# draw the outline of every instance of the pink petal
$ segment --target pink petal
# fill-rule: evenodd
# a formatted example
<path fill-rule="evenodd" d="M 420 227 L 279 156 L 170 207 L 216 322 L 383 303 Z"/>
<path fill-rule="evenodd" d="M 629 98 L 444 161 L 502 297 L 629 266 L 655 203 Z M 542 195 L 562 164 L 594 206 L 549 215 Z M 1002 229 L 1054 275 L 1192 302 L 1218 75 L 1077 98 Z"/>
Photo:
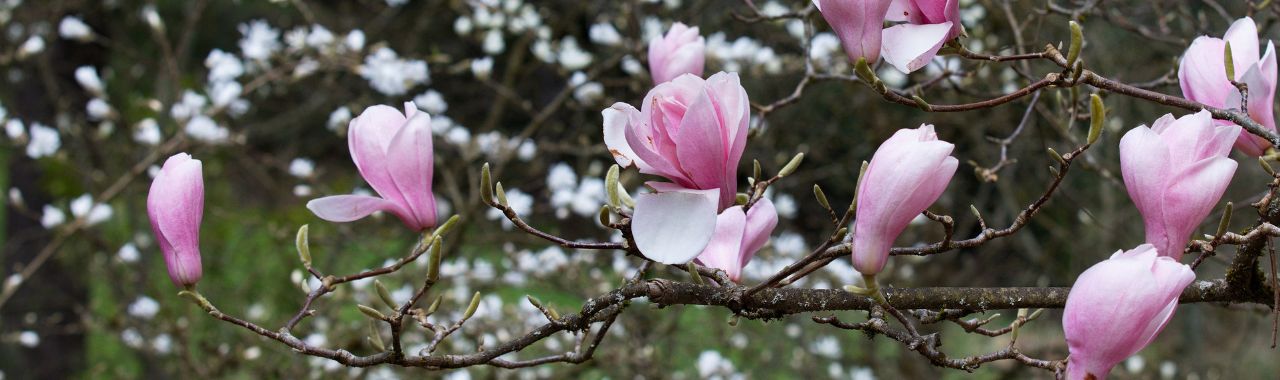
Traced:
<path fill-rule="evenodd" d="M 1249 17 L 1243 17 L 1232 23 L 1225 34 L 1223 40 L 1231 42 L 1233 61 L 1238 81 L 1240 75 L 1248 69 L 1248 67 L 1259 61 L 1259 48 L 1258 29 L 1253 19 Z"/>
<path fill-rule="evenodd" d="M 743 244 L 740 261 L 744 267 L 767 242 L 778 221 L 778 215 L 772 202 L 766 198 L 762 198 L 749 209 L 746 214 L 746 226 L 744 230 Z"/>
<path fill-rule="evenodd" d="M 404 219 L 406 213 L 395 203 L 382 198 L 359 195 L 339 195 L 325 197 L 309 201 L 306 206 L 310 210 L 319 218 L 333 222 L 348 222 L 358 220 L 378 211 L 390 212 Z"/>
<path fill-rule="evenodd" d="M 151 228 L 161 248 L 171 280 L 175 285 L 184 286 L 193 285 L 199 281 L 202 275 L 201 257 L 199 247 L 199 231 L 203 213 L 204 189 L 202 174 L 202 163 L 185 153 L 179 153 L 167 159 L 150 187 L 146 203 Z"/>
<path fill-rule="evenodd" d="M 724 270 L 732 280 L 738 281 L 744 262 L 740 260 L 741 255 L 746 218 L 741 206 L 733 206 L 721 212 L 717 218 L 713 235 L 709 242 L 696 259 L 705 266 Z"/>
<path fill-rule="evenodd" d="M 404 223 L 413 229 L 420 230 L 436 226 L 436 207 L 434 195 L 432 191 L 433 177 L 433 142 L 430 116 L 424 112 L 419 112 L 408 121 L 392 139 L 387 155 L 389 162 L 387 170 L 396 186 L 397 193 L 401 194 L 406 203 L 402 206 L 412 217 Z"/>
<path fill-rule="evenodd" d="M 726 149 L 723 138 L 721 122 L 717 116 L 717 110 L 707 91 L 703 91 L 689 106 L 676 137 L 678 141 L 677 147 L 678 164 L 699 189 L 721 188 L 720 207 L 725 208 L 732 205 L 736 192 L 736 178 L 726 177 Z"/>
<path fill-rule="evenodd" d="M 730 178 L 736 178 L 737 168 L 745 148 L 750 112 L 750 105 L 746 91 L 741 85 L 738 74 L 720 72 L 707 79 L 706 84 L 723 120 L 723 131 L 725 146 L 729 148 L 726 158 L 725 177 Z"/>
<path fill-rule="evenodd" d="M 943 44 L 947 41 L 947 37 L 952 25 L 951 21 L 939 24 L 926 24 L 922 25 L 910 24 L 902 24 L 884 29 L 882 52 L 885 61 L 904 73 L 910 73 L 926 65 L 932 59 Z"/>
<path fill-rule="evenodd" d="M 1224 40 L 1202 36 L 1196 38 L 1181 58 L 1179 65 L 1179 84 L 1185 97 L 1192 100 L 1214 107 L 1223 107 L 1229 92 L 1234 91 L 1225 75 L 1224 60 L 1224 49 L 1225 45 Z M 1238 73 L 1243 74 L 1243 70 Z"/>
<path fill-rule="evenodd" d="M 349 146 L 352 158 L 363 178 L 376 192 L 386 199 L 401 203 L 405 201 L 387 171 L 388 158 L 387 151 L 394 137 L 407 120 L 403 114 L 391 107 L 383 105 L 376 105 L 368 108 L 359 116 L 351 121 L 348 132 Z"/>
<path fill-rule="evenodd" d="M 1146 229 L 1147 242 L 1155 244 L 1162 250 L 1166 249 L 1164 225 L 1164 210 L 1163 195 L 1166 190 L 1166 184 L 1172 168 L 1169 164 L 1169 152 L 1158 134 L 1144 126 L 1139 126 L 1126 133 L 1120 141 L 1120 161 L 1126 190 L 1142 215 Z"/>
<path fill-rule="evenodd" d="M 848 1 L 844 0 L 815 0 L 823 17 L 835 32 L 842 44 L 849 59 L 854 62 L 863 57 L 870 64 L 874 64 L 880 57 L 882 48 L 881 43 L 882 38 L 881 31 L 883 23 L 892 1 L 884 0 Z"/>
<path fill-rule="evenodd" d="M 1235 172 L 1237 165 L 1235 161 L 1225 157 L 1217 157 L 1201 161 L 1186 169 L 1170 180 L 1170 186 L 1164 196 L 1163 202 L 1164 214 L 1164 223 L 1167 227 L 1168 243 L 1161 251 L 1162 255 L 1180 259 L 1190 235 L 1194 230 L 1216 206 Z"/>
<path fill-rule="evenodd" d="M 707 197 L 696 193 L 681 192 L 643 194 L 637 197 L 631 227 L 637 249 L 647 258 L 665 264 L 682 264 L 697 257 L 710 241 L 715 230 L 717 216 L 716 203 Z"/>

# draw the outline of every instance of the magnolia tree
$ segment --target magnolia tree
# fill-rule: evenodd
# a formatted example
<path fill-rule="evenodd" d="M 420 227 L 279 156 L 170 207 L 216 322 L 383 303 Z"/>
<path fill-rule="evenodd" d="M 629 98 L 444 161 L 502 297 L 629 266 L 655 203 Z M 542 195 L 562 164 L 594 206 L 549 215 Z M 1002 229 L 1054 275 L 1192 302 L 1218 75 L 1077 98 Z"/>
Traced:
<path fill-rule="evenodd" d="M 642 375 L 720 377 L 795 375 L 863 378 L 933 376 L 947 370 L 1086 380 L 1148 373 L 1256 376 L 1273 372 L 1279 292 L 1272 238 L 1280 235 L 1275 118 L 1276 56 L 1266 34 L 1280 17 L 1279 4 L 1047 2 L 927 0 L 557 3 L 487 0 L 452 2 L 390 0 L 324 6 L 303 1 L 253 4 L 244 23 L 221 18 L 235 6 L 201 2 L 91 4 L 79 9 L 0 2 L 0 23 L 9 23 L 0 62 L 10 73 L 0 118 L 11 143 L 10 214 L 40 223 L 37 246 L 5 246 L 4 341 L 35 351 L 61 319 L 151 357 L 178 374 L 226 375 L 242 368 L 304 367 L 300 373 L 382 377 L 427 370 L 541 377 Z M 77 311 L 9 312 L 53 290 L 40 269 L 53 264 L 107 277 Z M 19 179 L 26 168 L 43 168 L 46 180 Z M 112 349 L 90 349 L 90 359 L 110 360 Z M 90 373 L 119 375 L 151 373 L 115 368 Z M 153 281 L 162 262 L 172 286 Z M 1234 342 L 1226 356 L 1211 356 L 1221 342 Z M 264 350 L 278 361 L 255 367 Z M 1145 372 L 1143 357 L 1161 362 Z"/>

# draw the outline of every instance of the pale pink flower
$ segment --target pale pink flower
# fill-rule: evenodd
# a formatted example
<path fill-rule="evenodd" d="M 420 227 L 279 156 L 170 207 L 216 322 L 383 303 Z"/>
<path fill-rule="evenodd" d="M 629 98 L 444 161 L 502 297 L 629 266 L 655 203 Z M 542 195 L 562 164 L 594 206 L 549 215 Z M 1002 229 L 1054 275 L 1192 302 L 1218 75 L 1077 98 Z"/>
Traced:
<path fill-rule="evenodd" d="M 958 160 L 950 155 L 954 148 L 953 144 L 938 139 L 932 125 L 923 125 L 916 129 L 901 129 L 882 144 L 875 153 L 861 181 L 857 196 L 856 218 L 853 239 L 853 256 L 854 266 L 860 273 L 871 275 L 879 273 L 885 265 L 893 243 L 911 221 L 936 201 L 948 185 L 958 166 Z"/>
<path fill-rule="evenodd" d="M 153 181 L 147 197 L 147 211 L 151 228 L 162 251 L 170 278 L 174 284 L 184 288 L 193 286 L 202 278 L 202 266 L 199 248 L 199 233 L 204 207 L 204 187 L 202 175 L 202 163 L 185 153 L 179 153 L 167 159 Z"/>
<path fill-rule="evenodd" d="M 396 215 L 411 230 L 420 231 L 436 226 L 436 202 L 432 192 L 433 156 L 431 122 L 429 114 L 418 111 L 412 102 L 407 102 L 403 114 L 390 106 L 378 105 L 367 108 L 361 115 L 351 121 L 348 130 L 349 147 L 352 158 L 363 178 L 381 196 L 349 195 L 330 196 L 309 201 L 306 207 L 322 219 L 337 222 L 347 222 L 357 220 L 378 211 L 384 211 Z"/>
<path fill-rule="evenodd" d="M 1217 204 L 1234 174 L 1238 164 L 1227 156 L 1240 131 L 1239 126 L 1214 124 L 1208 110 L 1176 119 L 1167 114 L 1154 122 L 1152 127 L 1140 126 L 1126 133 L 1120 141 L 1120 157 L 1122 174 L 1128 193 L 1143 216 L 1147 242 L 1153 245 L 1160 255 L 1180 259 L 1191 234 Z"/>
<path fill-rule="evenodd" d="M 1150 344 L 1172 318 L 1181 293 L 1195 278 L 1194 272 L 1187 266 L 1167 257 L 1158 255 L 1155 248 L 1147 243 L 1125 252 L 1117 251 L 1111 258 L 1094 265 L 1080 275 L 1071 289 L 1064 309 L 1063 327 L 1070 354 L 1066 374 L 1069 380 L 1105 379 L 1113 367 Z"/>

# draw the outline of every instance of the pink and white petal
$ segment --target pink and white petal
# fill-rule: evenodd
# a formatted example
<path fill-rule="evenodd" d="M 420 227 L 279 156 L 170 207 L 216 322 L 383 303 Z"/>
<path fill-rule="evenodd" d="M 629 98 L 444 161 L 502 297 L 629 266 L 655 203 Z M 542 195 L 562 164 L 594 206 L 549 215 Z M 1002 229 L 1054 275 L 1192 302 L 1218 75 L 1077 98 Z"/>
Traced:
<path fill-rule="evenodd" d="M 952 26 L 951 22 L 939 24 L 901 24 L 883 30 L 882 57 L 901 72 L 909 73 L 925 66 L 935 56 L 937 52 L 946 41 Z"/>
<path fill-rule="evenodd" d="M 185 153 L 179 153 L 167 159 L 157 176 L 153 181 L 147 197 L 147 210 L 157 236 L 163 237 L 173 247 L 179 250 L 198 249 L 199 232 L 204 206 L 204 186 L 202 174 L 202 162 Z"/>
<path fill-rule="evenodd" d="M 715 202 L 699 194 L 683 192 L 641 194 L 636 199 L 636 206 L 632 219 L 632 234 L 638 250 L 647 258 L 665 264 L 683 264 L 697 257 L 709 243 L 715 230 L 717 215 Z"/>
<path fill-rule="evenodd" d="M 723 120 L 723 136 L 727 150 L 726 160 L 729 164 L 726 168 L 726 176 L 732 176 L 736 175 L 737 164 L 740 160 L 745 148 L 746 137 L 750 115 L 750 105 L 747 94 L 740 83 L 740 79 L 737 73 L 727 73 L 721 72 L 711 76 L 706 82 L 708 90 Z"/>
<path fill-rule="evenodd" d="M 376 197 L 359 195 L 339 195 L 320 198 L 309 201 L 306 206 L 310 210 L 319 218 L 333 222 L 349 222 L 361 219 L 375 212 L 382 211 L 391 212 L 399 216 L 404 214 L 398 205 L 388 200 Z"/>
<path fill-rule="evenodd" d="M 632 120 L 639 121 L 639 111 L 628 104 L 622 103 L 617 103 L 602 111 L 604 140 L 607 148 L 619 166 L 625 168 L 634 165 L 638 167 L 649 167 L 634 152 L 626 137 L 626 129 L 631 128 L 639 128 L 640 126 L 631 124 Z"/>
<path fill-rule="evenodd" d="M 430 116 L 424 112 L 420 112 L 409 120 L 394 137 L 388 151 L 388 172 L 405 202 L 402 206 L 413 216 L 412 221 L 406 221 L 407 225 L 419 230 L 435 226 L 436 206 L 432 191 L 433 179 L 433 142 Z"/>
<path fill-rule="evenodd" d="M 744 232 L 747 222 L 741 206 L 736 206 L 726 209 L 718 215 L 714 232 L 712 237 L 701 253 L 697 256 L 697 260 L 705 266 L 724 270 L 730 279 L 737 281 L 740 276 L 742 267 L 745 263 L 740 260 L 740 253 L 742 249 Z"/>

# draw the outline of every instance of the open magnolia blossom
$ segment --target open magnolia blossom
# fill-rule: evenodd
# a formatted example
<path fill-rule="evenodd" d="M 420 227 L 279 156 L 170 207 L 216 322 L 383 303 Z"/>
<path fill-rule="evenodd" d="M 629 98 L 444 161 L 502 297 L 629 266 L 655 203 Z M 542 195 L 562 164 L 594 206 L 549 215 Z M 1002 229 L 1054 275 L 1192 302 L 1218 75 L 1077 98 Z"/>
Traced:
<path fill-rule="evenodd" d="M 1124 182 L 1129 195 L 1143 216 L 1147 243 L 1152 244 L 1161 255 L 1179 260 L 1192 232 L 1204 220 L 1220 199 L 1236 170 L 1238 164 L 1227 156 L 1240 131 L 1237 125 L 1216 125 L 1207 110 L 1176 119 L 1169 113 L 1155 121 L 1152 127 L 1140 126 L 1127 132 L 1120 142 L 1120 161 Z"/>
<path fill-rule="evenodd" d="M 1067 367 L 1067 380 L 1105 379 L 1113 367 L 1149 344 L 1160 332 L 1173 316 L 1180 294 L 1196 277 L 1190 267 L 1165 256 L 1160 256 L 1152 245 L 1144 244 L 1128 251 L 1118 251 L 1109 259 L 1094 265 L 1080 275 L 1071 289 L 1064 308 L 1063 327 L 1070 354 Z"/>
<path fill-rule="evenodd" d="M 705 40 L 699 33 L 699 27 L 689 27 L 677 21 L 664 36 L 654 38 L 649 42 L 648 57 L 651 75 L 655 84 L 667 82 L 684 74 L 691 74 L 700 78 L 704 70 L 705 56 Z"/>
<path fill-rule="evenodd" d="M 816 6 L 839 37 L 850 60 L 855 62 L 860 58 L 865 58 L 869 64 L 874 64 L 880 57 L 900 71 L 907 73 L 917 70 L 930 62 L 944 44 L 964 32 L 959 17 L 959 0 L 813 0 Z M 882 30 L 883 21 L 901 23 Z"/>
<path fill-rule="evenodd" d="M 383 105 L 369 107 L 350 123 L 348 131 L 349 148 L 353 160 L 363 178 L 381 196 L 349 195 L 330 196 L 313 200 L 307 203 L 307 208 L 322 219 L 335 222 L 347 222 L 357 220 L 378 211 L 390 212 L 400 218 L 408 228 L 418 231 L 436 226 L 436 201 L 432 192 L 433 160 L 431 121 L 427 113 L 418 111 L 413 102 L 405 102 L 403 114 L 391 107 Z"/>
<path fill-rule="evenodd" d="M 201 161 L 193 159 L 188 153 L 178 153 L 167 159 L 153 181 L 147 197 L 146 205 L 152 231 L 163 254 L 170 279 L 176 285 L 183 287 L 193 286 L 202 278 L 202 266 L 199 245 L 199 231 L 203 214 L 204 190 Z"/>
<path fill-rule="evenodd" d="M 1179 82 L 1183 95 L 1188 99 L 1214 107 L 1241 109 L 1242 97 L 1239 89 L 1232 84 L 1232 80 L 1247 85 L 1248 95 L 1244 105 L 1250 118 L 1272 131 L 1276 130 L 1273 111 L 1277 79 L 1277 66 L 1274 45 L 1269 40 L 1264 54 L 1259 55 L 1259 43 L 1257 26 L 1252 18 L 1246 17 L 1233 22 L 1222 39 L 1205 36 L 1197 37 L 1181 58 L 1178 71 Z M 1234 146 L 1249 156 L 1261 156 L 1270 145 L 1266 139 L 1249 133 L 1239 134 Z M 1227 78 L 1225 67 L 1225 49 L 1228 41 L 1230 45 L 1235 78 Z M 1216 121 L 1220 124 L 1232 124 L 1228 121 Z"/>
<path fill-rule="evenodd" d="M 621 167 L 637 166 L 642 173 L 663 176 L 682 188 L 703 190 L 718 189 L 718 210 L 732 206 L 737 190 L 736 173 L 745 145 L 749 119 L 750 103 L 736 73 L 720 72 L 705 80 L 691 74 L 685 74 L 669 82 L 659 84 L 646 95 L 640 111 L 625 103 L 617 103 L 602 111 L 605 144 Z"/>
<path fill-rule="evenodd" d="M 927 124 L 915 129 L 900 129 L 880 146 L 873 156 L 858 188 L 855 227 L 853 233 L 853 260 L 855 269 L 866 276 L 879 273 L 885 265 L 893 243 L 911 221 L 936 201 L 948 185 L 958 166 L 958 160 L 950 155 L 955 145 L 938 139 L 933 126 Z"/>

